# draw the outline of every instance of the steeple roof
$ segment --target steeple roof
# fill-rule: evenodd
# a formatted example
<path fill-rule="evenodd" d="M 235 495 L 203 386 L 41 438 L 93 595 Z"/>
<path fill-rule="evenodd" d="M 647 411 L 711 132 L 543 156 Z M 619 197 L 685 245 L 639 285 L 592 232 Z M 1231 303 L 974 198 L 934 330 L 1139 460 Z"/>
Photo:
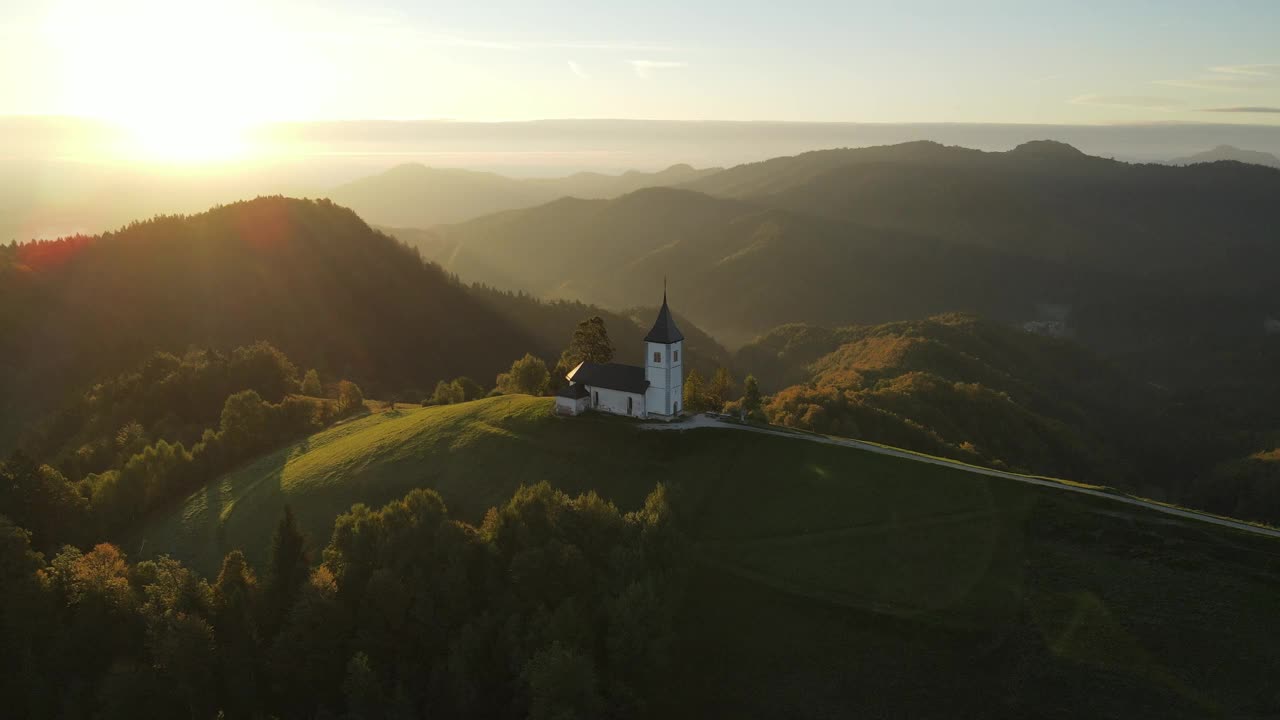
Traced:
<path fill-rule="evenodd" d="M 644 339 L 648 342 L 668 344 L 684 340 L 683 335 L 675 323 L 667 303 L 665 288 L 663 302 L 655 323 Z"/>

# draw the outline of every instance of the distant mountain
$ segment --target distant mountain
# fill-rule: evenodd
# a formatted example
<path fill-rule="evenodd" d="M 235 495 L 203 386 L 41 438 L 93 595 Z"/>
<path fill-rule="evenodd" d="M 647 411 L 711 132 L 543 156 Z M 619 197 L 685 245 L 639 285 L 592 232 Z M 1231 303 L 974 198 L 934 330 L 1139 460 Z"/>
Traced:
<path fill-rule="evenodd" d="M 1208 163 L 1224 161 L 1230 161 L 1274 167 L 1280 167 L 1280 157 L 1270 153 L 1259 151 L 1244 150 L 1230 145 L 1220 145 L 1210 150 L 1183 157 L 1175 158 L 1169 162 L 1173 165 L 1188 165 L 1200 163 Z"/>
<path fill-rule="evenodd" d="M 608 307 L 624 307 L 651 296 L 652 289 L 668 277 L 673 305 L 724 342 L 739 343 L 782 323 L 804 321 L 825 323 L 878 322 L 896 317 L 924 316 L 956 308 L 1006 316 L 1010 304 L 1027 305 L 1052 287 L 1066 292 L 1065 275 L 1053 264 L 978 248 L 959 248 L 930 238 L 889 231 L 683 190 L 652 188 L 611 200 L 563 199 L 538 208 L 500 213 L 463 224 L 396 235 L 461 277 L 503 287 L 520 288 L 542 297 L 574 298 Z"/>
<path fill-rule="evenodd" d="M 498 211 L 530 207 L 568 196 L 583 198 L 609 198 L 648 187 L 680 184 L 708 177 L 718 172 L 719 168 L 698 170 L 682 163 L 654 173 L 631 171 L 618 175 L 584 172 L 560 178 L 516 179 L 493 173 L 459 169 L 433 168 L 418 164 L 405 164 L 377 175 L 354 181 L 333 190 L 330 195 L 336 202 L 350 207 L 371 223 L 388 226 L 424 228 L 439 224 L 460 222 Z"/>
<path fill-rule="evenodd" d="M 396 234 L 462 277 L 548 297 L 570 297 L 610 307 L 628 306 L 645 289 L 669 275 L 676 305 L 720 339 L 735 345 L 782 323 L 804 321 L 832 324 L 887 321 L 961 309 L 1009 321 L 1033 319 L 1038 304 L 1059 303 L 1084 313 L 1089 306 L 1178 293 L 1277 296 L 1272 270 L 1280 260 L 1274 229 L 1279 221 L 1280 172 L 1255 166 L 1203 164 L 1187 168 L 1128 164 L 1085 155 L 1067 145 L 1042 140 L 998 154 L 921 142 L 897 146 L 822 151 L 731 168 L 676 188 L 649 189 L 611 200 L 561 200 L 538 207 L 496 214 L 454 226 Z"/>

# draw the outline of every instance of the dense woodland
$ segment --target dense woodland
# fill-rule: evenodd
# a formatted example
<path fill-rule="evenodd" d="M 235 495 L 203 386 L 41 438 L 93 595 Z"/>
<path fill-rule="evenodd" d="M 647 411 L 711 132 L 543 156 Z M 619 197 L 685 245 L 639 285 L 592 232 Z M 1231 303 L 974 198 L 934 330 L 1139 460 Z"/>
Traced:
<path fill-rule="evenodd" d="M 15 717 L 137 717 L 141 707 L 154 717 L 410 718 L 430 716 L 540 718 L 635 717 L 661 682 L 671 642 L 671 614 L 679 593 L 683 550 L 660 488 L 640 512 L 625 515 L 593 494 L 571 499 L 543 484 L 523 489 L 476 528 L 452 519 L 437 493 L 419 490 L 376 511 L 359 505 L 337 519 L 331 539 L 324 548 L 310 548 L 286 511 L 276 532 L 268 567 L 253 569 L 239 552 L 228 553 L 216 578 L 208 581 L 168 558 L 133 563 L 115 546 L 103 543 L 84 551 L 69 546 L 49 558 L 31 550 L 28 532 L 0 516 L 0 626 L 5 641 L 0 684 L 7 712 Z"/>

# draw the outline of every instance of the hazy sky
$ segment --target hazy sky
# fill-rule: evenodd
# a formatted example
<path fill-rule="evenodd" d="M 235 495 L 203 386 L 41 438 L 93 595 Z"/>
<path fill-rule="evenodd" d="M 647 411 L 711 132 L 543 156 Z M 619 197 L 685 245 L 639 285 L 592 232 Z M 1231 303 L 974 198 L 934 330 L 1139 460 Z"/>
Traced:
<path fill-rule="evenodd" d="M 0 114 L 64 114 L 102 117 L 130 124 L 239 124 L 276 119 L 433 118 L 484 120 L 584 117 L 881 121 L 1105 123 L 1183 121 L 1280 124 L 1280 3 L 1273 0 L 1054 2 L 974 0 L 966 2 L 782 2 L 662 0 L 587 3 L 370 1 L 303 4 L 277 0 L 126 0 L 5 0 L 0 28 Z"/>

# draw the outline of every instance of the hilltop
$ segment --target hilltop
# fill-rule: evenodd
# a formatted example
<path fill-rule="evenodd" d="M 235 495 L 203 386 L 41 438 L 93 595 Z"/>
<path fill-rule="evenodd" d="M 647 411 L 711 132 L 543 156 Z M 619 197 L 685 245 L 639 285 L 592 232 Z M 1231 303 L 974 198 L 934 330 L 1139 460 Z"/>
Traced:
<path fill-rule="evenodd" d="M 1219 145 L 1213 149 L 1170 160 L 1169 163 L 1175 165 L 1188 165 L 1192 164 L 1228 161 L 1275 167 L 1280 167 L 1280 158 L 1271 153 L 1242 149 L 1229 145 Z"/>
<path fill-rule="evenodd" d="M 455 516 L 475 521 L 519 485 L 545 479 L 570 493 L 593 488 L 625 510 L 635 509 L 659 478 L 668 484 L 676 512 L 695 546 L 695 570 L 679 615 L 674 686 L 657 716 L 698 717 L 714 710 L 748 717 L 821 716 L 854 710 L 938 718 L 992 709 L 1019 715 L 1129 714 L 1141 711 L 1175 717 L 1270 712 L 1280 700 L 1263 689 L 1276 651 L 1257 628 L 1270 620 L 1270 597 L 1280 585 L 1274 542 L 1207 525 L 1186 524 L 1094 498 L 798 439 L 712 429 L 646 433 L 630 422 L 609 418 L 556 419 L 547 399 L 509 396 L 456 405 L 373 415 L 331 428 L 233 472 L 147 527 L 132 544 L 150 555 L 169 552 L 207 571 L 225 549 L 240 547 L 260 559 L 282 504 L 290 503 L 313 542 L 324 543 L 332 516 L 357 501 L 375 505 L 417 486 L 437 489 Z M 927 690 L 914 680 L 930 676 Z"/>

